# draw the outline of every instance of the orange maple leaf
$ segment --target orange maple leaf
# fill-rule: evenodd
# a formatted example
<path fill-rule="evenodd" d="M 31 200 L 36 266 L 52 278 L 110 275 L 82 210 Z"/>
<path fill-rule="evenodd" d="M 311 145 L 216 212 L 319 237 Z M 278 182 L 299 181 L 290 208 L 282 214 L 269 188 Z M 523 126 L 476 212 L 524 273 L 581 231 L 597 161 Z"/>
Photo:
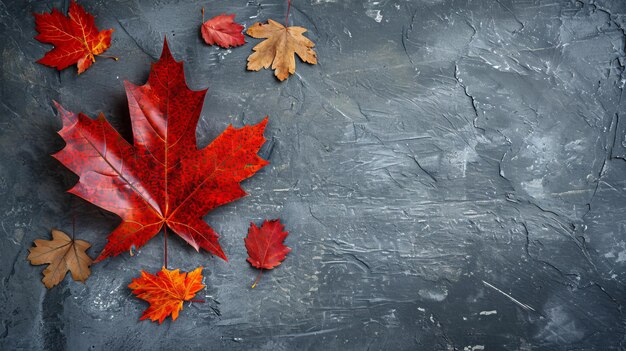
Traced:
<path fill-rule="evenodd" d="M 142 270 L 140 278 L 134 278 L 128 286 L 137 297 L 150 303 L 150 305 L 143 313 L 140 320 L 149 319 L 154 322 L 158 320 L 159 324 L 163 322 L 167 316 L 171 316 L 172 320 L 176 320 L 178 316 L 179 311 L 183 309 L 183 302 L 191 300 L 197 292 L 205 287 L 201 282 L 203 277 L 202 272 L 202 266 L 189 273 L 180 273 L 179 269 L 171 271 L 164 267 L 155 276 Z"/>
<path fill-rule="evenodd" d="M 37 62 L 61 70 L 77 62 L 78 75 L 85 71 L 95 60 L 95 56 L 101 54 L 110 47 L 113 29 L 99 31 L 94 22 L 94 17 L 85 11 L 83 7 L 78 5 L 75 1 L 71 1 L 67 17 L 55 8 L 51 13 L 35 14 L 36 30 L 40 33 L 34 38 L 41 42 L 53 44 L 54 48 L 48 52 Z"/>

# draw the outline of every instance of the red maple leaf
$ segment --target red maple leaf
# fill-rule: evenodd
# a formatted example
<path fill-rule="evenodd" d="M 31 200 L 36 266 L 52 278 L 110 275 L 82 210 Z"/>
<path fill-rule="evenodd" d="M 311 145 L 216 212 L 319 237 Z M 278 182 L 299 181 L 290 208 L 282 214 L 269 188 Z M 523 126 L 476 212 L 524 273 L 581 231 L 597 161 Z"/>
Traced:
<path fill-rule="evenodd" d="M 113 29 L 99 31 L 94 22 L 94 17 L 85 11 L 83 7 L 75 2 L 71 0 L 67 17 L 54 8 L 51 13 L 35 14 L 36 30 L 40 33 L 34 38 L 41 42 L 52 44 L 56 46 L 37 62 L 48 66 L 55 67 L 60 70 L 77 63 L 79 74 L 85 71 L 95 60 L 95 56 L 101 54 L 109 48 Z"/>
<path fill-rule="evenodd" d="M 201 33 L 203 38 L 207 44 L 212 45 L 216 44 L 221 47 L 226 48 L 241 46 L 245 43 L 245 38 L 242 32 L 244 27 L 238 23 L 234 22 L 235 14 L 228 15 L 224 14 L 221 14 L 210 19 L 203 23 L 201 27 Z"/>
<path fill-rule="evenodd" d="M 202 266 L 189 273 L 180 273 L 179 269 L 173 270 L 169 270 L 164 267 L 155 276 L 142 270 L 140 278 L 133 278 L 132 283 L 128 286 L 136 296 L 150 303 L 150 305 L 143 313 L 140 320 L 150 319 L 152 321 L 158 321 L 160 325 L 167 316 L 171 316 L 172 320 L 176 320 L 178 316 L 179 311 L 183 309 L 183 302 L 191 300 L 199 290 L 203 289 L 205 285 L 201 284 L 203 278 L 202 273 Z"/>
<path fill-rule="evenodd" d="M 281 264 L 291 249 L 283 244 L 284 240 L 288 236 L 288 232 L 284 231 L 284 225 L 280 223 L 279 219 L 269 221 L 265 220 L 260 229 L 252 222 L 249 228 L 248 235 L 244 240 L 247 251 L 249 256 L 247 260 L 251 265 L 261 270 L 257 278 L 252 287 L 254 288 L 262 275 L 263 269 L 272 269 Z"/>
<path fill-rule="evenodd" d="M 69 192 L 121 217 L 122 223 L 108 236 L 108 242 L 96 262 L 143 245 L 165 226 L 173 231 L 196 249 L 202 248 L 226 260 L 225 256 L 217 240 L 218 236 L 202 218 L 208 211 L 247 195 L 238 183 L 251 176 L 268 163 L 256 154 L 265 141 L 263 134 L 268 118 L 256 125 L 235 129 L 231 125 L 207 147 L 199 150 L 196 143 L 196 130 L 206 91 L 192 91 L 186 85 L 182 63 L 174 60 L 165 41 L 160 61 L 153 63 L 148 82 L 141 87 L 125 81 L 135 144 L 129 144 L 101 114 L 95 121 L 83 114 L 70 113 L 57 104 L 64 126 L 59 132 L 67 146 L 53 156 L 81 178 Z"/>

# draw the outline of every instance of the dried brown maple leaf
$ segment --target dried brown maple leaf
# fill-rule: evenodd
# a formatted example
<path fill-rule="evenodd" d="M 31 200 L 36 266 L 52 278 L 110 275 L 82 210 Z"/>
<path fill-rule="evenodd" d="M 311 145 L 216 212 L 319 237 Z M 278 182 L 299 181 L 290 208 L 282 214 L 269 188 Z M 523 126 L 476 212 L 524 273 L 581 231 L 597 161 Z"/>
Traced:
<path fill-rule="evenodd" d="M 297 54 L 303 62 L 313 64 L 317 63 L 316 53 L 312 48 L 315 44 L 310 40 L 302 35 L 308 30 L 298 26 L 286 27 L 275 21 L 269 19 L 267 24 L 256 23 L 249 28 L 245 33 L 254 38 L 267 38 L 253 48 L 255 52 L 248 57 L 247 70 L 259 71 L 262 68 L 267 68 L 271 67 L 275 72 L 275 76 L 281 81 L 285 80 L 289 75 L 295 73 L 295 54 Z"/>
<path fill-rule="evenodd" d="M 59 230 L 52 229 L 52 240 L 48 240 L 38 239 L 34 241 L 35 246 L 29 249 L 29 254 L 27 258 L 31 264 L 36 265 L 49 264 L 43 272 L 44 277 L 42 281 L 47 288 L 52 288 L 63 280 L 69 270 L 73 279 L 84 283 L 91 273 L 89 266 L 92 264 L 92 260 L 85 252 L 92 244 L 82 240 L 75 240 Z"/>

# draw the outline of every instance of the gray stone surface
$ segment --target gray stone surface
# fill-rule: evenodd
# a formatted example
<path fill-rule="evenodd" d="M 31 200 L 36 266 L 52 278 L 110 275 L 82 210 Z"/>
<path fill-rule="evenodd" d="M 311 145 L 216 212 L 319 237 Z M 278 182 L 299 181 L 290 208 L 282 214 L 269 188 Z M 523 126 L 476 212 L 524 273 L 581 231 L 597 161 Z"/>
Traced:
<path fill-rule="evenodd" d="M 249 38 L 246 46 L 228 50 L 205 46 L 199 37 L 200 8 L 205 5 L 208 16 L 234 12 L 246 26 L 270 18 L 282 20 L 287 6 L 282 0 L 190 1 L 82 1 L 101 29 L 114 28 L 113 44 L 107 53 L 121 57 L 119 62 L 101 58 L 83 75 L 77 76 L 75 67 L 59 72 L 35 63 L 50 47 L 36 42 L 32 13 L 68 6 L 68 1 L 0 1 L 0 134 L 0 261 L 0 349 L 55 350 L 181 349 L 450 350 L 614 350 L 626 348 L 624 305 L 626 298 L 626 122 L 624 111 L 626 1 L 441 0 L 403 1 L 294 0 L 290 22 L 310 29 L 308 35 L 317 45 L 319 65 L 297 64 L 297 74 L 280 84 L 269 71 L 247 72 L 244 64 L 257 40 Z M 133 297 L 127 286 L 140 269 L 156 272 L 162 265 L 162 235 L 155 237 L 133 257 L 124 255 L 96 264 L 85 286 L 70 279 L 47 291 L 40 282 L 42 267 L 31 266 L 25 258 L 34 238 L 47 237 L 52 226 L 70 232 L 75 215 L 77 237 L 93 242 L 92 257 L 99 253 L 119 219 L 65 192 L 77 179 L 49 155 L 63 148 L 53 98 L 72 110 L 94 116 L 101 111 L 129 139 L 131 132 L 122 80 L 144 84 L 152 61 L 158 57 L 165 34 L 175 57 L 186 62 L 187 79 L 192 89 L 209 88 L 198 132 L 200 145 L 206 145 L 228 125 L 256 123 L 269 114 L 268 143 L 261 152 L 272 164 L 243 184 L 251 196 L 215 210 L 204 218 L 219 232 L 229 263 L 195 251 L 181 240 L 171 237 L 169 264 L 187 271 L 203 264 L 207 288 L 197 295 L 208 302 L 187 304 L 178 320 L 161 325 L 137 319 L 147 304 Z M 264 275 L 258 289 L 249 289 L 256 273 L 247 263 L 243 239 L 250 221 L 281 217 L 291 233 L 286 243 L 294 249 L 281 267 Z"/>

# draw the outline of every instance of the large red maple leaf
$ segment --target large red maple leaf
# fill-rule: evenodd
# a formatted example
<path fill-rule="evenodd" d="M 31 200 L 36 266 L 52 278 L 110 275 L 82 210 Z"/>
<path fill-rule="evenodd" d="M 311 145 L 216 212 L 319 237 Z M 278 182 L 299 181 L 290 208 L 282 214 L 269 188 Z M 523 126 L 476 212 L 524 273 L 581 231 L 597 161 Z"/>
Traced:
<path fill-rule="evenodd" d="M 57 104 L 64 125 L 59 133 L 66 143 L 66 147 L 53 156 L 81 178 L 69 192 L 121 217 L 123 222 L 108 236 L 108 242 L 96 261 L 127 251 L 133 246 L 139 248 L 166 226 L 198 250 L 202 248 L 226 260 L 225 256 L 217 240 L 218 236 L 202 218 L 208 211 L 247 195 L 239 183 L 254 174 L 268 163 L 256 154 L 265 141 L 263 134 L 267 121 L 267 117 L 259 124 L 236 129 L 231 125 L 207 147 L 199 150 L 196 143 L 196 128 L 207 89 L 193 92 L 186 85 L 182 63 L 174 60 L 165 42 L 160 60 L 153 64 L 147 84 L 140 86 L 125 82 L 135 144 L 129 144 L 107 121 L 101 113 L 95 121 L 83 114 L 70 113 Z"/>
<path fill-rule="evenodd" d="M 35 14 L 36 30 L 40 33 L 34 38 L 41 42 L 53 44 L 55 48 L 46 53 L 44 57 L 36 62 L 53 67 L 61 70 L 73 64 L 78 64 L 78 75 L 85 71 L 95 60 L 95 56 L 101 54 L 108 49 L 111 43 L 111 36 L 113 29 L 99 31 L 94 22 L 94 17 L 85 11 L 83 7 L 79 5 L 74 1 L 70 1 L 68 16 L 64 16 L 59 10 L 53 9 L 51 13 Z"/>

